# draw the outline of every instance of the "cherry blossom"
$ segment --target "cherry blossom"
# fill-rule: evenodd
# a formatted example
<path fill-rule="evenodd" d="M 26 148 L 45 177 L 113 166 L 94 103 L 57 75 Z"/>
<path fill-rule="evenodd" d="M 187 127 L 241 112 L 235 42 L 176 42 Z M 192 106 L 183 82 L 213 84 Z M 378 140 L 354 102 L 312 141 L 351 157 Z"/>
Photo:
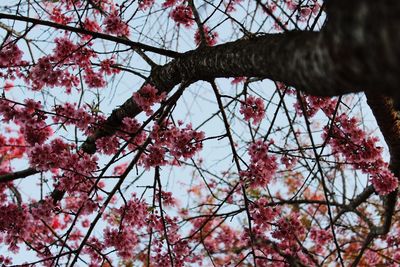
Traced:
<path fill-rule="evenodd" d="M 166 98 L 166 94 L 167 93 L 163 92 L 160 94 L 158 94 L 158 90 L 152 85 L 148 84 L 146 84 L 138 91 L 140 92 L 135 92 L 133 95 L 133 99 L 140 108 L 145 112 L 147 116 L 153 115 L 153 112 L 150 107 L 156 103 L 159 103 Z"/>
<path fill-rule="evenodd" d="M 140 0 L 139 3 L 139 9 L 144 10 L 148 9 L 149 8 L 154 4 L 154 0 Z"/>
<path fill-rule="evenodd" d="M 249 122 L 252 118 L 252 122 L 255 126 L 261 122 L 265 115 L 265 108 L 263 100 L 261 98 L 257 98 L 253 96 L 248 96 L 242 104 L 241 103 L 240 113 L 244 115 L 244 119 Z"/>
<path fill-rule="evenodd" d="M 179 5 L 175 7 L 170 14 L 171 18 L 174 20 L 177 25 L 182 25 L 187 28 L 191 27 L 194 23 L 194 20 L 193 13 L 190 7 L 188 6 L 183 5 Z"/>
<path fill-rule="evenodd" d="M 110 33 L 119 36 L 129 36 L 130 32 L 128 25 L 123 22 L 117 10 L 116 10 L 111 13 L 111 14 L 107 16 L 105 20 L 104 19 L 105 31 L 106 33 Z"/>
<path fill-rule="evenodd" d="M 250 187 L 256 187 L 260 186 L 263 187 L 267 185 L 271 180 L 274 176 L 277 169 L 276 157 L 272 155 L 268 155 L 268 149 L 270 144 L 265 143 L 261 140 L 257 140 L 256 142 L 250 145 L 248 152 L 251 158 L 251 162 L 247 170 L 241 172 L 241 176 L 250 184 Z"/>

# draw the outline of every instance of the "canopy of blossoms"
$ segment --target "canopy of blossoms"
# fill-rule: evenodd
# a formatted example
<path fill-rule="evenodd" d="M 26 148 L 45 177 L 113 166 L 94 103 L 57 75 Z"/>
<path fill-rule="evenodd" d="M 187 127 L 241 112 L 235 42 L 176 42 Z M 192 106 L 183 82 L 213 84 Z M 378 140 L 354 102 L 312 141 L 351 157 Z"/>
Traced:
<path fill-rule="evenodd" d="M 314 72 L 323 72 L 331 82 L 330 70 L 317 70 L 307 63 L 302 70 L 300 62 L 317 62 L 324 54 L 306 54 L 300 45 L 305 42 L 313 47 L 314 33 L 323 32 L 330 17 L 326 1 L 271 0 L 265 1 L 228 0 L 208 1 L 180 0 L 87 0 L 21 1 L 0 2 L 0 86 L 0 265 L 51 266 L 354 266 L 398 266 L 400 262 L 400 229 L 397 199 L 398 177 L 400 169 L 399 120 L 395 93 L 386 93 L 347 94 L 327 92 L 332 82 L 321 83 L 321 89 L 314 89 Z M 299 62 L 295 57 L 281 56 L 289 74 L 277 64 L 254 66 L 253 62 L 275 62 L 280 51 L 284 54 L 292 50 L 305 55 Z M 290 80 L 291 65 L 296 67 L 304 83 Z M 269 44 L 274 53 L 270 55 L 256 52 Z M 343 79 L 343 88 L 350 87 Z"/>

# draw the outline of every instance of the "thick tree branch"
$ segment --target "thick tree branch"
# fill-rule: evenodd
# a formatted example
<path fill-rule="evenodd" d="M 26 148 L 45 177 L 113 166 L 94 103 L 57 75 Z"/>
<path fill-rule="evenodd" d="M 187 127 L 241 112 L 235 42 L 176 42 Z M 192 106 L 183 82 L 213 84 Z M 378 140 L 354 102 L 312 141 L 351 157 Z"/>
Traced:
<path fill-rule="evenodd" d="M 374 92 L 394 97 L 398 105 L 400 98 L 400 90 L 398 90 L 400 83 L 399 73 L 400 65 L 400 52 L 399 48 L 400 42 L 400 2 L 393 0 L 378 1 L 370 0 L 351 1 L 343 0 L 337 0 L 333 1 L 326 1 L 327 5 L 327 13 L 328 21 L 326 29 L 326 40 L 330 47 L 331 56 L 335 66 L 335 72 L 348 86 L 360 89 L 367 92 Z"/>
<path fill-rule="evenodd" d="M 38 170 L 31 168 L 29 168 L 24 170 L 6 174 L 2 175 L 0 175 L 0 183 L 2 183 L 9 182 L 14 180 L 24 178 L 38 173 L 41 171 L 36 171 Z"/>

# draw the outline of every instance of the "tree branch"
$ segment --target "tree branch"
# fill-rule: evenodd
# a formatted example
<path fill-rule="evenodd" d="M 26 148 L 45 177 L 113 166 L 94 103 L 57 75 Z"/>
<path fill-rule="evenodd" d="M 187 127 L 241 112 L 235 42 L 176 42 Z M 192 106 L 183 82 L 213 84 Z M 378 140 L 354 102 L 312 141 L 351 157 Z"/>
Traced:
<path fill-rule="evenodd" d="M 155 47 L 137 42 L 132 41 L 127 38 L 118 37 L 102 33 L 92 31 L 81 28 L 77 28 L 72 26 L 65 25 L 49 21 L 34 18 L 17 15 L 10 14 L 0 13 L 0 19 L 9 19 L 15 21 L 21 21 L 50 27 L 80 34 L 89 35 L 94 38 L 106 40 L 140 49 L 175 58 L 180 56 L 181 53 L 170 50 Z"/>
<path fill-rule="evenodd" d="M 0 183 L 2 183 L 9 182 L 14 180 L 24 178 L 38 173 L 41 172 L 33 168 L 29 168 L 24 170 L 6 174 L 2 175 L 0 175 Z"/>
<path fill-rule="evenodd" d="M 400 142 L 399 138 L 400 134 L 400 117 L 397 110 L 394 105 L 393 99 L 386 97 L 376 93 L 366 92 L 367 102 L 371 109 L 374 115 L 378 125 L 384 137 L 385 141 L 388 146 L 390 154 L 390 170 L 394 173 L 396 177 L 400 177 Z M 359 263 L 366 249 L 373 243 L 374 239 L 379 236 L 387 234 L 390 230 L 397 200 L 398 191 L 397 189 L 384 197 L 384 213 L 382 216 L 382 226 L 373 226 L 366 238 L 361 249 L 351 266 L 357 266 Z"/>

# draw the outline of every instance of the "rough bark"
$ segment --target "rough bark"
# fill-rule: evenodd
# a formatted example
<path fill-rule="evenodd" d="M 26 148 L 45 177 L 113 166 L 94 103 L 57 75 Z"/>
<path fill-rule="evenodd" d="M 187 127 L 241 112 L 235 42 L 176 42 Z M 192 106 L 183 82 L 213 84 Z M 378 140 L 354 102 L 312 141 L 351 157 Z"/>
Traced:
<path fill-rule="evenodd" d="M 332 60 L 335 64 L 335 72 L 346 87 L 352 87 L 360 90 L 378 93 L 393 97 L 398 103 L 400 98 L 400 91 L 398 88 L 400 84 L 400 78 L 399 74 L 400 66 L 400 2 L 392 0 L 381 1 L 365 0 L 361 1 L 329 0 L 327 9 L 328 21 L 326 32 L 326 41 L 330 51 Z"/>

